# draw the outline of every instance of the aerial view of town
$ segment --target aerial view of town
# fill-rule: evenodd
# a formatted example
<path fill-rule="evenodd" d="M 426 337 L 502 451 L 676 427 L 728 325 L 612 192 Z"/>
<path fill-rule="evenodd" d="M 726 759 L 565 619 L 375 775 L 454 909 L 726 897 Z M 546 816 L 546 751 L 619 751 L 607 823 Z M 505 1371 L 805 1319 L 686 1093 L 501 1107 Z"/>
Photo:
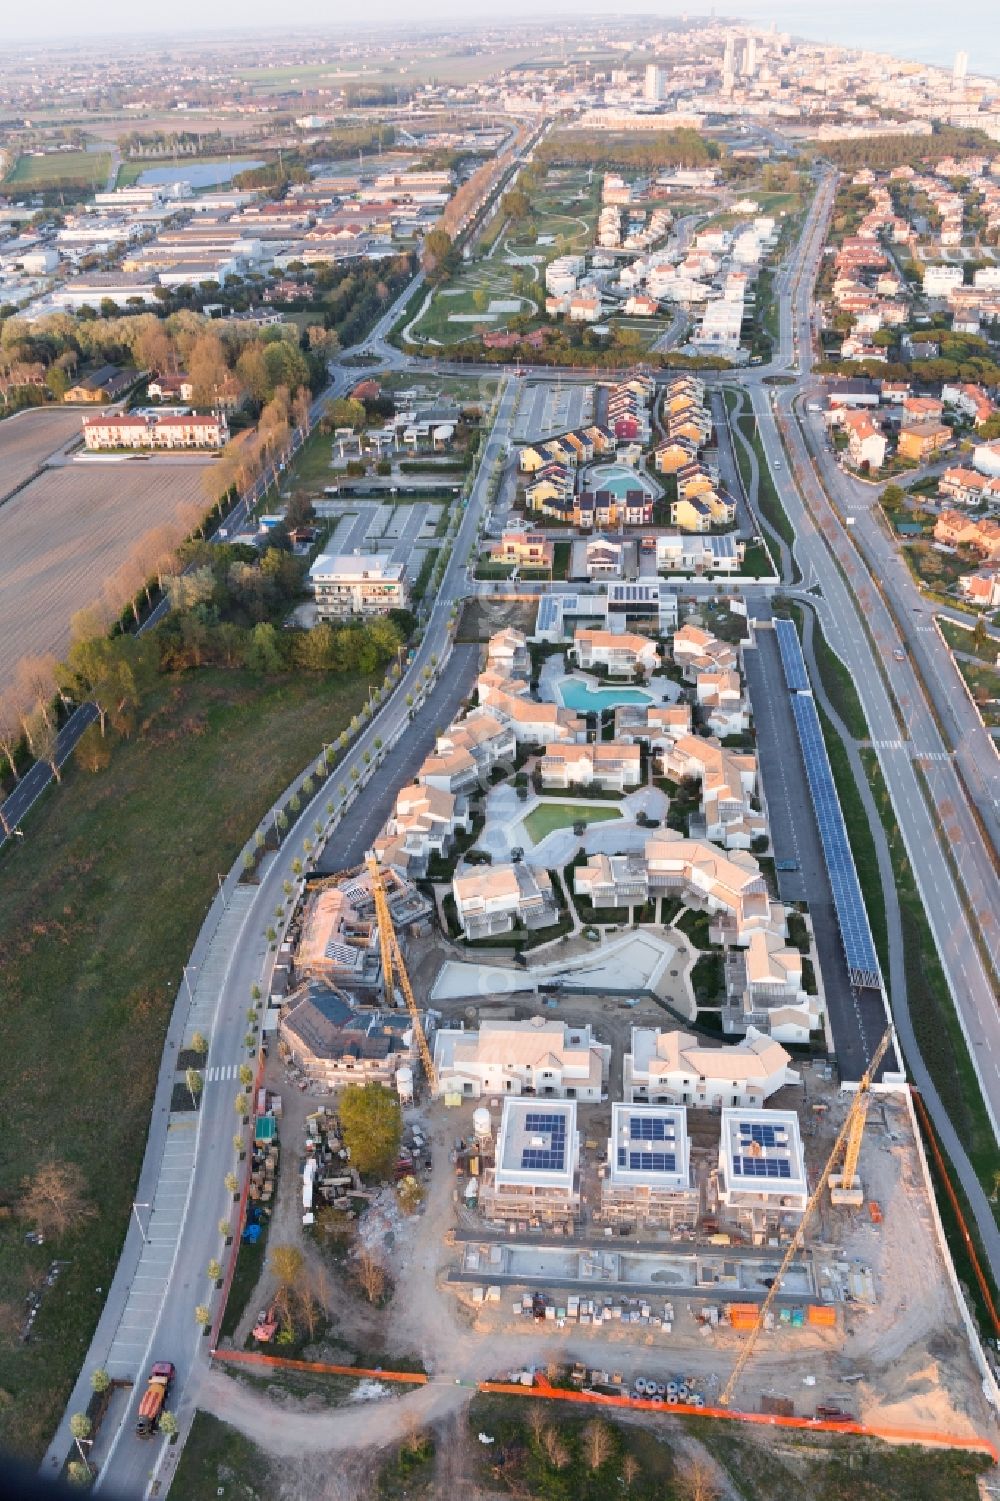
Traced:
<path fill-rule="evenodd" d="M 58 1 L 0 22 L 0 1485 L 4 1498 L 94 1493 L 134 1501 L 990 1501 L 1000 1488 L 1000 37 L 985 2 L 931 17 L 922 0 L 832 12 L 755 2 L 611 12 L 474 4 L 423 13 L 383 0 L 361 15 L 314 4 L 141 15 L 119 0 L 95 16 Z"/>

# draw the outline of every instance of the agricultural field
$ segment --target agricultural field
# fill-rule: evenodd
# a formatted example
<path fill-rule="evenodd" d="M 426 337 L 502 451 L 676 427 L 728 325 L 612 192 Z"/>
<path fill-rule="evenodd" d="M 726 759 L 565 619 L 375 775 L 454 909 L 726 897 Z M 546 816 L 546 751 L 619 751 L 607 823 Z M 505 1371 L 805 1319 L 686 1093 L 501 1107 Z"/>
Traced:
<path fill-rule="evenodd" d="M 53 406 L 49 408 L 30 408 L 0 422 L 0 502 L 40 467 L 49 456 L 81 432 L 81 415 L 77 409 Z"/>
<path fill-rule="evenodd" d="M 43 156 L 27 155 L 19 156 L 4 181 L 4 187 L 19 190 L 42 190 L 63 184 L 90 189 L 104 186 L 110 170 L 111 158 L 109 153 L 99 152 L 74 151 L 49 153 Z"/>
<path fill-rule="evenodd" d="M 82 463 L 48 469 L 0 508 L 0 694 L 11 685 L 19 659 L 28 655 L 65 655 L 72 615 L 99 600 L 112 575 L 137 558 L 147 543 L 158 552 L 177 545 L 210 506 L 202 478 L 206 465 L 193 460 L 152 462 Z"/>
<path fill-rule="evenodd" d="M 243 69 L 238 76 L 252 86 L 254 92 L 265 95 L 282 91 L 295 84 L 315 86 L 351 86 L 358 87 L 431 81 L 454 84 L 478 82 L 504 69 L 526 63 L 541 64 L 536 48 L 523 47 L 468 55 L 459 53 L 415 53 L 406 67 L 343 69 L 327 63 Z"/>

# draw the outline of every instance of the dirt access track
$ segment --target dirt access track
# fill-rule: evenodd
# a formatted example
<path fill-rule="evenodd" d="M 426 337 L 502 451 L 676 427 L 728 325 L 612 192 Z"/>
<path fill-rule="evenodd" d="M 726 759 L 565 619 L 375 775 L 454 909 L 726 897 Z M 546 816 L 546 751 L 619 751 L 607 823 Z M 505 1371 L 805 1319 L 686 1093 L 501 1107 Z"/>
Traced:
<path fill-rule="evenodd" d="M 106 583 L 154 530 L 176 546 L 191 528 L 193 517 L 209 509 L 202 480 L 205 463 L 184 459 L 175 461 L 69 462 L 46 470 L 0 507 L 0 697 L 9 688 L 23 656 L 52 654 L 61 659 L 67 649 L 71 616 L 98 600 Z M 0 424 L 0 470 L 7 485 L 6 428 L 17 426 L 17 418 Z M 37 457 L 33 463 L 20 459 L 29 474 L 42 460 Z M 51 430 L 47 439 L 50 453 L 59 444 Z"/>
<path fill-rule="evenodd" d="M 478 1383 L 532 1365 L 583 1363 L 667 1380 L 681 1370 L 699 1380 L 710 1402 L 735 1362 L 743 1336 L 721 1328 L 706 1334 L 687 1316 L 679 1317 L 669 1342 L 632 1328 L 540 1325 L 513 1317 L 510 1305 L 518 1290 L 505 1288 L 502 1304 L 471 1306 L 466 1289 L 447 1282 L 456 1254 L 447 1232 L 456 1224 L 455 1173 L 448 1159 L 459 1116 L 418 1112 L 431 1138 L 434 1163 L 423 1211 L 395 1234 L 383 1257 L 395 1280 L 395 1292 L 381 1331 L 387 1365 L 395 1354 L 420 1354 L 430 1378 L 426 1385 L 380 1402 L 365 1402 L 363 1423 L 355 1403 L 319 1412 L 293 1402 L 276 1403 L 244 1380 L 217 1367 L 204 1373 L 194 1403 L 236 1427 L 274 1456 L 355 1451 L 398 1441 L 411 1428 L 449 1419 L 466 1407 Z M 995 1419 L 987 1406 L 939 1250 L 908 1115 L 900 1102 L 887 1097 L 873 1111 L 862 1152 L 862 1179 L 884 1210 L 884 1222 L 876 1227 L 867 1214 L 823 1208 L 817 1232 L 827 1254 L 861 1260 L 873 1269 L 879 1299 L 874 1307 L 841 1307 L 838 1331 L 776 1330 L 763 1336 L 736 1395 L 735 1408 L 756 1412 L 763 1392 L 794 1398 L 797 1412 L 810 1415 L 818 1403 L 848 1406 L 866 1426 L 969 1440 L 997 1437 Z M 351 1302 L 330 1307 L 332 1339 L 351 1316 Z M 823 1131 L 834 1132 L 846 1105 L 840 1099 Z"/>

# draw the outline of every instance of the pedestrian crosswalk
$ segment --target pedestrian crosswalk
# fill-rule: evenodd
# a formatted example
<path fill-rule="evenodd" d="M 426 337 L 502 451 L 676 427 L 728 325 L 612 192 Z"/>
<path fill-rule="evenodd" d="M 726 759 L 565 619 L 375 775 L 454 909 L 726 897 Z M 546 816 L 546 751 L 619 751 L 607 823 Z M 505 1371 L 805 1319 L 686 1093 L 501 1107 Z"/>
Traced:
<path fill-rule="evenodd" d="M 949 762 L 952 755 L 948 752 L 940 751 L 938 752 L 916 752 L 913 759 L 924 762 Z"/>
<path fill-rule="evenodd" d="M 239 1064 L 211 1066 L 205 1072 L 205 1081 L 208 1083 L 232 1080 L 238 1077 L 239 1069 Z"/>
<path fill-rule="evenodd" d="M 871 743 L 874 749 L 879 750 L 901 750 L 903 747 L 903 741 L 899 739 L 891 740 L 873 740 Z"/>

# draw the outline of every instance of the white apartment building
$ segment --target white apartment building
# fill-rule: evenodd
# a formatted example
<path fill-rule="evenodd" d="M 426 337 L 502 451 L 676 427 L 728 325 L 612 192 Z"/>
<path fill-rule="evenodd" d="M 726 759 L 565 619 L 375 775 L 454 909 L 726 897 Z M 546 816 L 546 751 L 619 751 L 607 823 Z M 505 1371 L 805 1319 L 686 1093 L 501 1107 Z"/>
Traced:
<path fill-rule="evenodd" d="M 561 1021 L 535 1017 L 525 1021 L 482 1021 L 477 1032 L 460 1028 L 439 1028 L 434 1040 L 434 1060 L 439 1094 L 478 1098 L 490 1095 L 530 1095 L 600 1102 L 608 1077 L 611 1046 L 596 1042 L 590 1026 L 572 1027 Z"/>
<path fill-rule="evenodd" d="M 797 1113 L 789 1111 L 737 1108 L 722 1109 L 717 1186 L 721 1209 L 720 1218 L 735 1226 L 755 1244 L 763 1244 L 771 1237 L 788 1238 L 800 1222 L 810 1198 Z"/>
<path fill-rule="evenodd" d="M 780 1043 L 750 1027 L 739 1043 L 717 1047 L 707 1046 L 689 1033 L 633 1026 L 630 1049 L 624 1056 L 623 1091 L 626 1102 L 692 1106 L 698 1108 L 759 1107 L 780 1088 L 801 1083 L 801 1076 L 789 1067 L 790 1057 Z"/>
<path fill-rule="evenodd" d="M 319 620 L 335 620 L 355 616 L 368 616 L 385 614 L 394 609 L 408 607 L 409 595 L 405 564 L 393 561 L 390 554 L 321 554 L 311 566 L 308 577 L 315 597 Z"/>
<path fill-rule="evenodd" d="M 585 670 L 603 666 L 612 676 L 637 673 L 650 674 L 658 665 L 658 654 L 656 643 L 644 637 L 628 632 L 617 633 L 598 628 L 578 627 L 575 632 L 572 652 L 581 668 Z"/>
<path fill-rule="evenodd" d="M 543 786 L 564 789 L 573 786 L 598 785 L 602 790 L 622 793 L 639 786 L 642 780 L 641 751 L 638 744 L 620 744 L 613 742 L 590 744 L 556 745 L 549 747 L 539 765 Z"/>
<path fill-rule="evenodd" d="M 452 888 L 458 919 L 466 938 L 473 939 L 511 932 L 517 924 L 532 928 L 547 927 L 557 920 L 558 912 L 548 871 L 521 864 L 504 863 L 469 868 L 453 877 Z"/>
<path fill-rule="evenodd" d="M 941 265 L 927 265 L 923 271 L 922 288 L 925 297 L 946 297 L 951 290 L 962 285 L 964 278 L 963 267 L 959 265 L 945 264 Z"/>
<path fill-rule="evenodd" d="M 798 949 L 789 946 L 779 932 L 764 929 L 753 932 L 745 949 L 729 948 L 725 958 L 726 998 L 722 1014 L 724 1034 L 731 1035 L 746 1033 L 751 1026 L 782 1043 L 808 1044 L 810 1033 L 822 1024 L 822 1004 L 818 996 L 808 995 L 803 988 L 803 959 Z"/>
<path fill-rule="evenodd" d="M 572 1226 L 580 1212 L 579 1138 L 575 1101 L 539 1101 L 505 1099 L 496 1145 L 494 1165 L 487 1168 L 481 1182 L 480 1209 L 486 1219 L 504 1222 L 519 1220 L 540 1226 Z"/>
<path fill-rule="evenodd" d="M 600 1218 L 607 1223 L 678 1230 L 695 1228 L 699 1216 L 700 1198 L 697 1184 L 692 1182 L 686 1109 L 617 1103 L 612 1106 L 611 1134 L 608 1141 L 607 1164 L 601 1187 Z"/>

